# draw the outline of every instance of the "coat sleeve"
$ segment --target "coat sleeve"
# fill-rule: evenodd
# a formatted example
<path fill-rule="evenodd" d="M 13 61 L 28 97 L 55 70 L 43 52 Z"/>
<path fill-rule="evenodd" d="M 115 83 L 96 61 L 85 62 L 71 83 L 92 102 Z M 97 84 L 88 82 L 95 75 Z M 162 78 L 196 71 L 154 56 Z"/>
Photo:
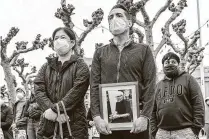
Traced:
<path fill-rule="evenodd" d="M 63 114 L 63 110 L 64 112 L 61 102 L 62 100 L 66 108 L 66 111 L 70 111 L 71 110 L 79 103 L 81 103 L 81 101 L 83 101 L 85 95 L 88 89 L 89 85 L 89 80 L 90 76 L 89 69 L 87 65 L 84 61 L 85 60 L 81 59 L 77 62 L 76 75 L 73 85 L 74 84 L 72 88 L 68 91 L 64 98 L 59 102 L 58 103 L 60 110 Z M 57 112 L 56 107 L 56 105 L 53 105 L 52 108 L 55 112 Z"/>
<path fill-rule="evenodd" d="M 2 129 L 9 129 L 13 122 L 13 113 L 11 108 L 10 107 L 6 108 L 8 109 L 6 113 L 6 120 L 1 122 L 1 125 Z"/>
<path fill-rule="evenodd" d="M 43 112 L 51 107 L 53 104 L 49 98 L 46 93 L 46 87 L 45 74 L 47 66 L 47 63 L 43 65 L 39 71 L 37 76 L 36 77 L 34 81 L 34 85 L 35 95 L 36 100 Z"/>
<path fill-rule="evenodd" d="M 141 114 L 143 116 L 147 117 L 149 119 L 151 116 L 154 103 L 154 88 L 156 84 L 156 68 L 154 58 L 151 50 L 149 46 L 147 46 L 147 47 L 144 59 L 143 68 L 142 73 L 143 71 L 142 77 L 143 75 L 143 85 L 141 101 L 142 101 L 143 107 Z"/>
<path fill-rule="evenodd" d="M 150 121 L 151 135 L 154 139 L 155 137 L 155 136 L 157 132 L 158 128 L 157 127 L 157 114 L 156 116 L 157 112 L 157 105 L 155 100 L 154 105 L 151 117 Z"/>
<path fill-rule="evenodd" d="M 91 102 L 90 100 L 91 105 L 91 109 L 92 117 L 94 118 L 96 116 L 100 116 L 100 108 L 99 91 L 99 84 L 101 84 L 101 71 L 100 54 L 101 48 L 99 48 L 95 51 L 92 63 L 91 72 L 90 87 L 91 85 L 90 96 Z"/>
<path fill-rule="evenodd" d="M 191 94 L 191 103 L 193 110 L 193 127 L 192 129 L 196 135 L 198 135 L 200 131 L 201 128 L 204 127 L 204 121 L 205 111 L 204 102 L 201 90 L 199 85 L 193 76 L 191 76 L 189 82 L 189 90 Z"/>

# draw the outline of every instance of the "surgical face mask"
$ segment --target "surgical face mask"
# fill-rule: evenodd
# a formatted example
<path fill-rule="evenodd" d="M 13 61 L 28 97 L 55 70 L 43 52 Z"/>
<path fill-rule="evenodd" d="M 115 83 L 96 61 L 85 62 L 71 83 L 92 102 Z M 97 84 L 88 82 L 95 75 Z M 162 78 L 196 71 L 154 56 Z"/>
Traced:
<path fill-rule="evenodd" d="M 179 71 L 178 66 L 170 64 L 171 65 L 164 66 L 163 69 L 164 72 L 167 77 L 172 78 L 177 77 L 179 73 Z"/>
<path fill-rule="evenodd" d="M 22 93 L 17 93 L 16 98 L 17 96 L 17 100 L 22 100 L 24 98 L 24 94 Z"/>
<path fill-rule="evenodd" d="M 70 46 L 69 42 L 65 39 L 56 39 L 58 40 L 54 40 L 54 49 L 58 55 L 62 56 L 68 53 L 72 48 L 72 46 Z"/>
<path fill-rule="evenodd" d="M 109 21 L 110 23 L 109 24 L 110 28 L 110 32 L 114 35 L 118 35 L 124 33 L 128 28 L 128 26 L 125 20 L 121 18 L 117 18 L 113 19 Z"/>

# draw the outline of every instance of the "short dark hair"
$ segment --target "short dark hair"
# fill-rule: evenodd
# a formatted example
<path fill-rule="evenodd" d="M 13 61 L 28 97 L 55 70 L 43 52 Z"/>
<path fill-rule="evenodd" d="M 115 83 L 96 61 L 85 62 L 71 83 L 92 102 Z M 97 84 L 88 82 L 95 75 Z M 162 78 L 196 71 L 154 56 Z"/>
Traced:
<path fill-rule="evenodd" d="M 73 30 L 67 27 L 60 27 L 56 29 L 55 29 L 53 33 L 52 34 L 52 40 L 54 40 L 55 35 L 58 31 L 63 30 L 68 36 L 71 40 L 75 40 L 75 44 L 73 48 L 71 49 L 74 49 L 76 45 L 76 36 Z M 53 45 L 52 43 L 52 47 L 54 47 Z M 51 48 L 53 49 L 55 48 Z"/>
<path fill-rule="evenodd" d="M 62 30 L 69 36 L 71 40 L 76 40 L 76 37 L 74 31 L 67 27 L 60 27 L 56 29 L 55 29 L 53 33 L 52 34 L 52 39 L 54 40 L 55 35 L 58 31 Z"/>
<path fill-rule="evenodd" d="M 4 98 L 5 96 L 5 94 L 3 93 L 1 93 L 2 97 L 0 98 Z"/>
<path fill-rule="evenodd" d="M 129 13 L 129 11 L 124 5 L 120 4 L 116 4 L 116 5 L 112 7 L 111 12 L 114 8 L 115 9 L 119 8 L 124 10 L 125 16 L 126 14 L 127 19 L 130 19 L 131 17 Z"/>
<path fill-rule="evenodd" d="M 162 63 L 163 65 L 165 60 L 174 59 L 178 62 L 178 65 L 180 63 L 180 59 L 179 56 L 172 52 L 168 52 L 170 53 L 165 54 L 162 59 Z"/>

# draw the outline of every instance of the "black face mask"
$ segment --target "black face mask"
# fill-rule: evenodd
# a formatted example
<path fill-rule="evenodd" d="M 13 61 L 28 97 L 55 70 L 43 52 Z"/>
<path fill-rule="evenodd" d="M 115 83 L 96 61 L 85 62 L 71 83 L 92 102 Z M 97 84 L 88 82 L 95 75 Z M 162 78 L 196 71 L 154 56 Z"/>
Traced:
<path fill-rule="evenodd" d="M 168 65 L 164 67 L 163 66 L 163 70 L 166 76 L 170 78 L 174 78 L 178 76 L 179 72 L 178 66 L 172 65 Z"/>

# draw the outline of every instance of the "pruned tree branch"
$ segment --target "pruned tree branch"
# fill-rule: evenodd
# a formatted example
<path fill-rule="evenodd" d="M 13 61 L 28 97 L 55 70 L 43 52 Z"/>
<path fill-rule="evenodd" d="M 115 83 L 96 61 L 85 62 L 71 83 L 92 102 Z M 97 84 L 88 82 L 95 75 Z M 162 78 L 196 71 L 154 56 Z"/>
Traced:
<path fill-rule="evenodd" d="M 174 3 L 170 4 L 168 9 L 172 12 L 172 15 L 171 16 L 167 21 L 162 29 L 161 28 L 163 36 L 163 37 L 161 38 L 166 40 L 161 40 L 161 42 L 157 47 L 155 50 L 155 56 L 157 56 L 157 55 L 165 43 L 169 40 L 168 37 L 170 38 L 171 34 L 170 33 L 169 27 L 174 20 L 179 16 L 184 8 L 185 7 L 187 6 L 186 1 L 187 0 L 180 0 L 177 5 L 176 7 Z M 171 43 L 170 46 L 176 50 L 174 51 L 178 51 L 180 50 L 176 49 L 173 43 Z M 168 43 L 170 43 L 169 41 Z"/>
<path fill-rule="evenodd" d="M 81 35 L 78 40 L 77 45 L 80 46 L 81 46 L 81 44 L 84 40 L 85 38 L 88 34 L 90 32 L 96 27 L 100 24 L 103 18 L 104 14 L 103 10 L 100 8 L 98 9 L 94 12 L 92 14 L 92 21 L 84 20 L 83 21 L 84 26 L 87 28 Z"/>
<path fill-rule="evenodd" d="M 144 5 L 141 9 L 141 11 L 144 21 L 145 24 L 149 24 L 150 23 L 150 19 L 148 14 L 145 8 L 145 7 Z"/>
<path fill-rule="evenodd" d="M 26 73 L 25 78 L 27 78 L 31 76 L 33 74 L 37 72 L 35 71 L 37 71 L 35 66 L 34 66 L 30 69 L 32 70 L 28 73 Z"/>
<path fill-rule="evenodd" d="M 153 26 L 162 13 L 167 9 L 173 0 L 167 0 L 167 1 L 163 7 L 158 11 L 151 22 L 151 26 L 153 27 Z"/>
<path fill-rule="evenodd" d="M 55 12 L 55 17 L 57 17 L 57 18 L 62 20 L 64 25 L 67 27 L 68 27 L 72 29 L 74 26 L 74 25 L 71 19 L 71 15 L 75 14 L 73 12 L 75 8 L 72 4 L 70 4 L 66 5 L 66 0 L 61 0 L 61 8 L 58 8 L 56 14 Z"/>
<path fill-rule="evenodd" d="M 135 22 L 137 25 L 142 27 L 145 28 L 145 24 L 142 22 L 136 19 Z"/>
<path fill-rule="evenodd" d="M 17 47 L 15 48 L 18 49 L 14 51 L 10 57 L 9 59 L 10 63 L 14 57 L 22 53 L 26 53 L 37 49 L 44 49 L 44 46 L 46 46 L 48 42 L 48 39 L 43 39 L 43 41 L 40 40 L 41 36 L 39 33 L 36 37 L 34 42 L 33 43 L 32 47 L 28 48 L 27 47 L 28 42 L 25 42 L 21 41 L 23 42 L 18 42 L 16 43 Z"/>
<path fill-rule="evenodd" d="M 17 34 L 19 31 L 19 29 L 14 27 L 12 27 L 6 37 L 6 38 L 2 40 L 1 45 L 2 49 L 7 49 L 7 46 L 10 42 Z"/>
<path fill-rule="evenodd" d="M 188 45 L 188 49 L 191 47 L 195 46 L 195 45 L 200 37 L 200 31 L 198 29 L 196 32 L 195 30 L 194 36 L 190 39 L 192 39 L 190 43 Z"/>

